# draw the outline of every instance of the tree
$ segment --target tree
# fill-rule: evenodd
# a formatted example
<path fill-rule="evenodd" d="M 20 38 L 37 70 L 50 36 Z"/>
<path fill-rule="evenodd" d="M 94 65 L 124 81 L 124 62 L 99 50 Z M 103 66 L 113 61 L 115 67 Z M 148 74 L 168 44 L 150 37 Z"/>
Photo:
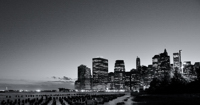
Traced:
<path fill-rule="evenodd" d="M 195 72 L 197 73 L 197 78 L 200 82 L 200 67 L 196 67 L 198 68 L 195 68 Z"/>

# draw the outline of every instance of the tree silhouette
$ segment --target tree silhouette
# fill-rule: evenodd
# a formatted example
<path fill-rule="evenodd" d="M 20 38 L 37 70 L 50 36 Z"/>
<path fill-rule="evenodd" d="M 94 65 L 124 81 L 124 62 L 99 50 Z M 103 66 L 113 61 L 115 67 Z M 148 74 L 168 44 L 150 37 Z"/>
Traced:
<path fill-rule="evenodd" d="M 200 82 L 200 67 L 195 68 L 196 71 L 195 71 L 197 74 L 197 78 Z"/>

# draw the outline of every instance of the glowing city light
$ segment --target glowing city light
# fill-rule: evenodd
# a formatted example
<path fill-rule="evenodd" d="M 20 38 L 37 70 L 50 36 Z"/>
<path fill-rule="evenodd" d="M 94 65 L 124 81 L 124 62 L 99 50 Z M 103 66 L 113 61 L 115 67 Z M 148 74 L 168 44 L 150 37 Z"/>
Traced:
<path fill-rule="evenodd" d="M 42 91 L 38 89 L 37 91 L 36 89 L 36 92 L 40 92 Z"/>

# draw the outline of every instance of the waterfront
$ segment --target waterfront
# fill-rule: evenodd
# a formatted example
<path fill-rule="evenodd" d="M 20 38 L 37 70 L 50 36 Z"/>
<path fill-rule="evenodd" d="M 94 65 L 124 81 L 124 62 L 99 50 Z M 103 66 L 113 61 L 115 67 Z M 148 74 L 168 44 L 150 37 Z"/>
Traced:
<path fill-rule="evenodd" d="M 89 103 L 87 104 L 86 103 L 87 100 L 93 101 L 94 100 L 100 105 L 115 105 L 121 102 L 122 103 L 126 105 L 132 105 L 132 98 L 130 94 L 131 93 L 110 93 L 104 92 L 100 93 L 96 92 L 92 93 L 92 92 L 83 93 L 69 92 L 70 93 L 64 92 L 29 92 L 31 93 L 25 92 L 21 92 L 23 93 L 0 93 L 0 102 L 4 101 L 3 100 L 8 103 L 12 101 L 13 102 L 20 103 L 23 105 L 30 105 L 30 103 L 33 103 L 39 105 L 43 105 L 42 103 L 48 102 L 44 105 L 71 105 L 75 104 L 80 105 L 90 105 Z M 70 103 L 72 102 L 73 104 Z M 39 103 L 41 104 L 38 104 Z"/>
<path fill-rule="evenodd" d="M 96 105 L 161 105 L 159 104 L 166 105 L 176 104 L 189 105 L 199 105 L 200 103 L 200 93 L 186 94 L 144 94 L 146 93 L 140 94 L 135 94 L 131 95 L 130 93 L 118 93 L 112 92 L 114 93 L 104 92 L 100 93 L 96 92 L 83 92 L 85 93 L 79 92 L 31 92 L 23 92 L 19 93 L 0 93 L 0 104 L 3 100 L 6 102 L 13 102 L 17 100 L 18 105 L 19 99 L 21 103 L 20 105 L 31 105 L 28 103 L 22 104 L 24 100 L 24 102 L 29 100 L 29 101 L 34 103 L 34 105 L 84 105 L 94 105 L 92 104 L 88 104 L 92 103 L 95 99 L 98 104 Z M 47 102 L 47 104 L 36 104 L 41 101 L 43 103 Z M 85 101 L 89 102 L 90 103 L 85 103 L 87 102 Z M 7 104 L 5 105 L 9 105 L 11 104 Z M 73 104 L 69 103 L 72 102 Z"/>

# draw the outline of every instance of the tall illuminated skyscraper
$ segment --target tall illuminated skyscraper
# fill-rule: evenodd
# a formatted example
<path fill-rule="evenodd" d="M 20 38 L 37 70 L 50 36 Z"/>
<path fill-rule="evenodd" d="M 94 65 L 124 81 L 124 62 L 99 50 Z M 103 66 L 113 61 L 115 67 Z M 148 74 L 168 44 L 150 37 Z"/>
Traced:
<path fill-rule="evenodd" d="M 174 69 L 180 69 L 179 57 L 179 53 L 173 53 L 173 57 L 174 65 L 173 63 Z"/>
<path fill-rule="evenodd" d="M 167 75 L 167 73 L 171 70 L 170 67 L 170 56 L 168 54 L 166 49 L 165 48 L 164 52 L 159 54 L 160 55 L 155 55 L 152 59 L 152 63 L 153 69 L 155 72 L 155 77 L 158 78 L 162 78 Z"/>
<path fill-rule="evenodd" d="M 92 62 L 93 68 L 93 83 L 104 83 L 108 82 L 108 60 L 104 58 L 99 58 L 101 57 L 97 58 L 93 58 L 93 64 Z"/>
<path fill-rule="evenodd" d="M 115 85 L 115 89 L 119 89 L 117 90 L 121 89 L 124 89 L 125 79 L 125 65 L 123 60 L 116 60 L 115 65 L 114 71 Z"/>
<path fill-rule="evenodd" d="M 173 59 L 174 63 L 173 67 L 174 65 L 174 70 L 178 70 L 178 72 L 183 73 L 182 68 L 181 70 L 182 65 L 181 58 L 181 51 L 180 49 L 178 53 L 173 53 Z"/>
<path fill-rule="evenodd" d="M 166 48 L 163 53 L 160 54 L 160 68 L 164 73 L 166 70 L 170 70 L 170 56 L 168 54 Z"/>

